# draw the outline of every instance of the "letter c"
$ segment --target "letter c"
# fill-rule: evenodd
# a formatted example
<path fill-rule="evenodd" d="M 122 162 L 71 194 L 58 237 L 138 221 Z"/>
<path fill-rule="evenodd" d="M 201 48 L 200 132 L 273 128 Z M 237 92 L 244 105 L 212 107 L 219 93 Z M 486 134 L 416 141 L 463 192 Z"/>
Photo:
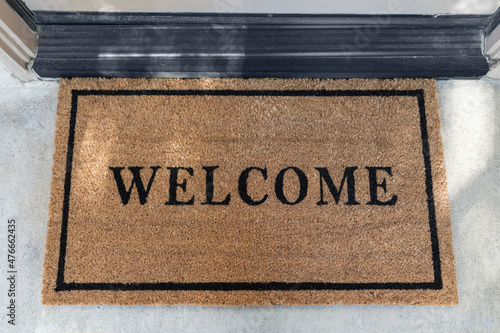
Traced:
<path fill-rule="evenodd" d="M 238 191 L 241 198 L 245 203 L 252 206 L 259 205 L 263 203 L 267 200 L 268 196 L 266 193 L 260 201 L 256 201 L 251 198 L 248 193 L 248 180 L 249 174 L 252 170 L 256 170 L 260 172 L 265 180 L 267 180 L 267 168 L 249 167 L 243 171 L 240 175 L 238 183 Z"/>

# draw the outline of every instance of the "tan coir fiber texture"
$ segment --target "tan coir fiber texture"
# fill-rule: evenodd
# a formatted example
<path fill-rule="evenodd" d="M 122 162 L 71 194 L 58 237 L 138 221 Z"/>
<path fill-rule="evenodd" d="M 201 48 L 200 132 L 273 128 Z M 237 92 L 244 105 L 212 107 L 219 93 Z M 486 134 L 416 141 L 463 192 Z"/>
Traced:
<path fill-rule="evenodd" d="M 61 79 L 43 288 L 44 304 L 201 304 L 205 305 L 388 304 L 452 305 L 458 302 L 452 245 L 452 238 L 435 82 L 427 79 L 366 80 L 269 79 Z"/>

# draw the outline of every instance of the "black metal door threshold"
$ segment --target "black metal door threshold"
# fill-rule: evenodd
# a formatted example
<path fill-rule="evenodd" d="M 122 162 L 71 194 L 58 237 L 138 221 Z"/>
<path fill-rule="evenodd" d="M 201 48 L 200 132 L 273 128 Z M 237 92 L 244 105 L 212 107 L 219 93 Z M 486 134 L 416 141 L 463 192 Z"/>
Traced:
<path fill-rule="evenodd" d="M 290 78 L 310 77 L 327 78 L 386 78 L 409 77 L 460 78 L 480 78 L 488 72 L 488 64 L 482 52 L 483 34 L 490 16 L 486 15 L 353 15 L 251 14 L 133 13 L 59 12 L 36 11 L 35 16 L 40 37 L 38 52 L 33 68 L 40 77 L 172 77 L 187 78 L 210 77 L 267 77 Z"/>

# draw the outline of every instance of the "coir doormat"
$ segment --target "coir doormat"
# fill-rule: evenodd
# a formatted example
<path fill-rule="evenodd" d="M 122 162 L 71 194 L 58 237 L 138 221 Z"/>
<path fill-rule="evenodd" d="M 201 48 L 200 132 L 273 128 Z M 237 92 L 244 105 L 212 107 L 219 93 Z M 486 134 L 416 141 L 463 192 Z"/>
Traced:
<path fill-rule="evenodd" d="M 104 79 L 61 79 L 43 290 L 44 304 L 202 304 L 206 305 L 331 304 L 457 304 L 457 295 L 451 231 L 435 84 L 433 80 L 200 79 L 190 80 Z"/>

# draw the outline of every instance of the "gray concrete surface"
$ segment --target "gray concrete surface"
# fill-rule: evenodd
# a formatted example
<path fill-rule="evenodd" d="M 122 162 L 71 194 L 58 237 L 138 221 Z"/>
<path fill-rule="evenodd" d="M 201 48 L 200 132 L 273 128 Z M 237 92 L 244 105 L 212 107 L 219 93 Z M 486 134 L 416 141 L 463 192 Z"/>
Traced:
<path fill-rule="evenodd" d="M 451 207 L 460 305 L 451 307 L 419 306 L 353 306 L 247 307 L 155 306 L 68 306 L 50 307 L 41 305 L 41 286 L 50 185 L 58 82 L 34 82 L 22 84 L 8 74 L 4 67 L 0 67 L 0 257 L 0 332 L 258 332 L 500 332 L 500 83 L 491 81 L 439 81 L 438 86 L 449 193 Z M 17 220 L 17 262 L 16 327 L 7 324 L 7 219 Z"/>

